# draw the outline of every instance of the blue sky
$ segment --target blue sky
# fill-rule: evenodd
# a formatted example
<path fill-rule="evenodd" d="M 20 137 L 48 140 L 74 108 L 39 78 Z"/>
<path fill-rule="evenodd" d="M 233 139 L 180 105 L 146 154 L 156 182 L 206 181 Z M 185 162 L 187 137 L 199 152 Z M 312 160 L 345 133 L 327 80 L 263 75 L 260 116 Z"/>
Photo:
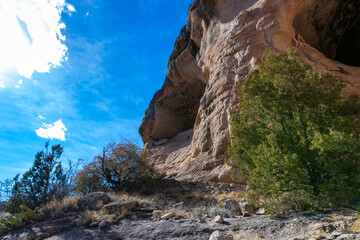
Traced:
<path fill-rule="evenodd" d="M 32 165 L 36 152 L 43 148 L 45 141 L 50 140 L 52 144 L 62 144 L 64 148 L 63 160 L 70 159 L 80 159 L 91 160 L 93 156 L 101 152 L 102 147 L 111 140 L 117 141 L 124 137 L 132 138 L 142 145 L 138 129 L 145 111 L 153 95 L 163 84 L 167 68 L 167 61 L 179 32 L 186 22 L 188 7 L 192 1 L 147 0 L 117 1 L 89 0 L 5 0 L 0 2 L 0 31 L 4 37 L 0 42 L 0 61 L 0 179 L 9 178 L 25 171 Z M 6 18 L 6 24 L 1 18 Z"/>

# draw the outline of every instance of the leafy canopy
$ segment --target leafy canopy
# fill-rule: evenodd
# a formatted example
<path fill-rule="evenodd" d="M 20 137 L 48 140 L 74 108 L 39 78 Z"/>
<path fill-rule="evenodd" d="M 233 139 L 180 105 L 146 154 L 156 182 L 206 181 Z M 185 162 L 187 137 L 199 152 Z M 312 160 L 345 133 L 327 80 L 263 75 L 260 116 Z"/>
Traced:
<path fill-rule="evenodd" d="M 271 201 L 279 201 L 286 196 L 298 203 L 295 207 L 300 208 L 305 206 L 297 199 L 303 199 L 305 195 L 314 202 L 325 202 L 335 204 L 353 204 L 359 201 L 360 171 L 360 153 L 359 140 L 360 126 L 359 121 L 360 107 L 358 95 L 351 95 L 346 99 L 342 93 L 343 85 L 328 74 L 315 71 L 301 60 L 298 53 L 293 51 L 283 52 L 277 57 L 269 50 L 264 53 L 261 65 L 255 70 L 250 73 L 246 80 L 239 83 L 241 97 L 238 111 L 234 112 L 232 116 L 232 143 L 230 149 L 233 167 L 242 170 L 242 175 L 246 178 L 255 198 Z"/>

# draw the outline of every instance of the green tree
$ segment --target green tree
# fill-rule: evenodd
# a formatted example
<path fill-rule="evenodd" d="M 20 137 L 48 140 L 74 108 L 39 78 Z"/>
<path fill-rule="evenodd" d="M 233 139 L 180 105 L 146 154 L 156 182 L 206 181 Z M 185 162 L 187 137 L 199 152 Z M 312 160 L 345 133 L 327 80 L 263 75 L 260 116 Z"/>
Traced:
<path fill-rule="evenodd" d="M 46 151 L 40 150 L 35 156 L 35 160 L 32 167 L 28 171 L 24 173 L 22 177 L 18 175 L 14 178 L 14 186 L 12 190 L 12 194 L 7 207 L 7 211 L 12 212 L 20 212 L 20 205 L 24 205 L 31 209 L 33 209 L 44 204 L 53 199 L 60 200 L 64 197 L 63 191 L 63 187 L 67 186 L 66 181 L 66 176 L 60 161 L 61 154 L 63 153 L 63 148 L 59 145 L 55 145 L 51 147 L 51 152 L 49 152 L 49 142 L 45 142 L 45 147 Z"/>
<path fill-rule="evenodd" d="M 242 170 L 242 174 L 247 180 L 254 198 L 269 201 L 280 201 L 287 196 L 297 202 L 296 208 L 310 207 L 306 203 L 299 201 L 306 197 L 314 203 L 353 204 L 359 201 L 360 171 L 359 159 L 360 149 L 360 126 L 359 122 L 360 108 L 358 95 L 352 95 L 346 98 L 342 93 L 343 85 L 328 74 L 314 71 L 300 59 L 298 52 L 293 51 L 283 52 L 277 57 L 269 50 L 265 52 L 260 66 L 249 74 L 246 80 L 239 83 L 241 98 L 238 111 L 234 112 L 232 116 L 232 142 L 230 148 L 230 153 L 232 157 L 231 164 L 234 168 Z"/>

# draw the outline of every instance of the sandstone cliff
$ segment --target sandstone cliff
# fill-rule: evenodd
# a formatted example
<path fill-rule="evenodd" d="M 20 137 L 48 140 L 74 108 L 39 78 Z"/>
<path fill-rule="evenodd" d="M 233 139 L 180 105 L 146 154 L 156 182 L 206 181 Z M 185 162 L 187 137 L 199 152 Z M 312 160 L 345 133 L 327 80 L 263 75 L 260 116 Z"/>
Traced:
<path fill-rule="evenodd" d="M 238 101 L 237 82 L 244 80 L 251 70 L 258 65 L 265 49 L 272 48 L 275 52 L 286 50 L 290 47 L 298 49 L 305 61 L 315 69 L 331 73 L 337 78 L 346 83 L 346 92 L 360 92 L 360 1 L 356 0 L 196 0 L 190 7 L 188 20 L 177 39 L 168 63 L 168 70 L 164 85 L 154 96 L 146 112 L 139 130 L 145 144 L 143 149 L 149 156 L 156 168 L 178 179 L 222 181 L 231 181 L 229 167 L 223 162 L 228 159 L 227 151 L 230 129 L 230 111 L 235 108 Z"/>

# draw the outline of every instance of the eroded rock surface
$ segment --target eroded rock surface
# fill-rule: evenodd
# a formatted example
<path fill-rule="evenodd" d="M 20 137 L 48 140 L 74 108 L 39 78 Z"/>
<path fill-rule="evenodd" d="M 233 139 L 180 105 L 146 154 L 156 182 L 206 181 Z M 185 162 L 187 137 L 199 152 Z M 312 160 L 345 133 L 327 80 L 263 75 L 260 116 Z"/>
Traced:
<path fill-rule="evenodd" d="M 228 159 L 227 152 L 228 139 L 230 132 L 230 111 L 235 109 L 238 101 L 237 82 L 244 80 L 251 70 L 257 67 L 265 50 L 270 48 L 277 52 L 291 48 L 298 49 L 303 59 L 315 69 L 327 72 L 346 83 L 345 93 L 360 92 L 360 43 L 360 20 L 358 16 L 360 9 L 360 2 L 356 0 L 206 0 L 196 0 L 189 9 L 188 20 L 176 42 L 168 63 L 168 70 L 164 85 L 154 96 L 147 110 L 139 131 L 145 144 L 144 151 L 149 155 L 157 169 L 179 179 L 222 181 L 226 182 L 233 181 L 230 177 L 230 168 L 223 162 Z"/>
<path fill-rule="evenodd" d="M 65 219 L 46 221 L 29 226 L 23 229 L 0 235 L 0 239 L 13 240 L 23 240 L 27 239 L 38 240 L 46 239 L 51 240 L 85 240 L 92 239 L 94 240 L 107 239 L 111 240 L 120 239 L 126 240 L 141 239 L 155 240 L 160 239 L 171 239 L 208 240 L 213 232 L 218 231 L 223 234 L 231 234 L 242 240 L 251 239 L 257 239 L 276 240 L 280 239 L 289 240 L 322 239 L 360 239 L 360 234 L 343 228 L 352 224 L 354 217 L 335 214 L 325 215 L 318 214 L 314 215 L 296 214 L 291 216 L 274 219 L 269 219 L 269 216 L 255 216 L 251 218 L 224 218 L 224 223 L 217 223 L 211 220 L 202 222 L 194 219 L 185 219 L 169 221 L 168 220 L 154 221 L 148 218 L 135 220 L 125 219 L 121 220 L 118 224 L 110 225 L 103 228 L 77 227 L 73 226 Z"/>

